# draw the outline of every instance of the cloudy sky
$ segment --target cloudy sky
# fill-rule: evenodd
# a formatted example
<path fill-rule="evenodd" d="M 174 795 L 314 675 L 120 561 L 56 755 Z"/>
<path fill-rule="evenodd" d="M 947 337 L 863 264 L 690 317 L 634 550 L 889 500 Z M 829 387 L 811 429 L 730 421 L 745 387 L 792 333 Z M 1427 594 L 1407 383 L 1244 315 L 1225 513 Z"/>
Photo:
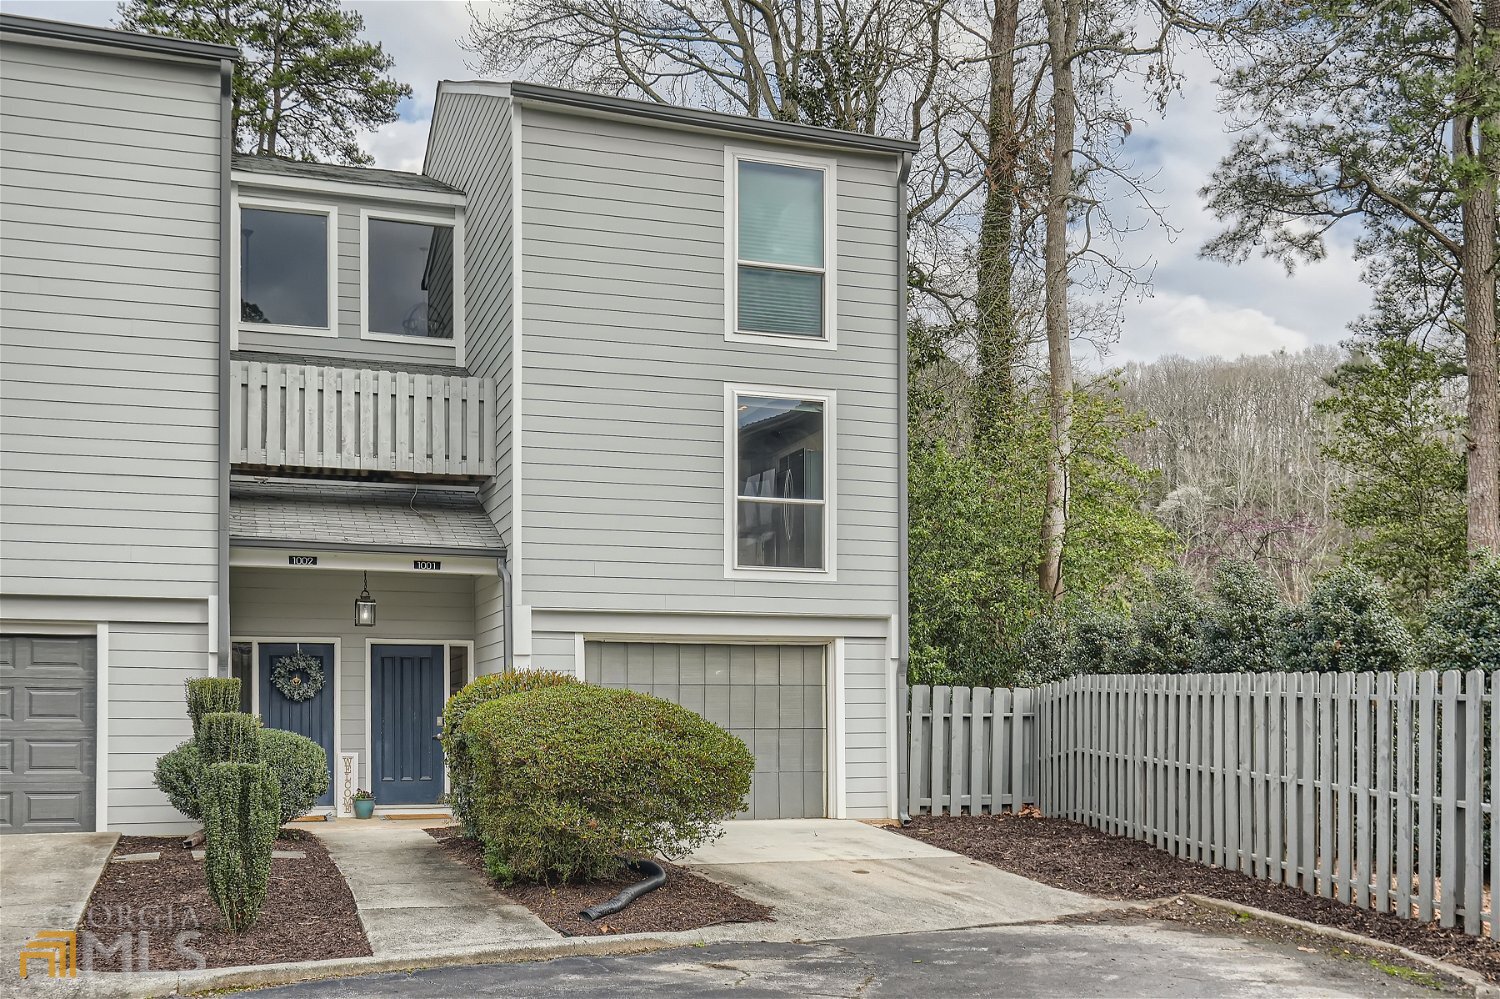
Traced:
<path fill-rule="evenodd" d="M 1215 232 L 1215 221 L 1205 213 L 1197 193 L 1230 143 L 1218 113 L 1211 67 L 1190 57 L 1178 64 L 1187 75 L 1182 96 L 1169 107 L 1165 118 L 1153 118 L 1133 132 L 1128 150 L 1142 174 L 1155 174 L 1155 194 L 1176 234 L 1156 225 L 1131 236 L 1130 257 L 1155 263 L 1151 295 L 1127 303 L 1124 333 L 1108 359 L 1113 363 L 1149 359 L 1165 354 L 1236 356 L 1336 342 L 1345 337 L 1345 325 L 1367 305 L 1368 296 L 1345 242 L 1334 244 L 1326 261 L 1288 277 L 1277 263 L 1256 259 L 1236 268 L 1198 258 L 1198 247 Z M 476 77 L 457 41 L 467 28 L 468 12 L 461 0 L 378 0 L 348 4 L 364 13 L 369 36 L 382 43 L 395 58 L 397 76 L 413 86 L 415 96 L 402 107 L 401 118 L 368 137 L 366 145 L 382 168 L 419 170 L 437 80 Z M 0 9 L 13 13 L 106 25 L 114 21 L 116 4 L 97 0 L 0 0 Z"/>

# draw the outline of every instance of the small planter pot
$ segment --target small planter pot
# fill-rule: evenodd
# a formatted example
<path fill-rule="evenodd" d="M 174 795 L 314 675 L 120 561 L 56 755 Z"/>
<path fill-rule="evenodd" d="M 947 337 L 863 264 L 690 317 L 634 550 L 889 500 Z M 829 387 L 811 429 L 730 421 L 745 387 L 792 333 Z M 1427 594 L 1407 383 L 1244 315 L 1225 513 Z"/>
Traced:
<path fill-rule="evenodd" d="M 372 818 L 375 805 L 374 799 L 357 799 L 353 801 L 354 814 L 357 819 L 368 819 Z"/>

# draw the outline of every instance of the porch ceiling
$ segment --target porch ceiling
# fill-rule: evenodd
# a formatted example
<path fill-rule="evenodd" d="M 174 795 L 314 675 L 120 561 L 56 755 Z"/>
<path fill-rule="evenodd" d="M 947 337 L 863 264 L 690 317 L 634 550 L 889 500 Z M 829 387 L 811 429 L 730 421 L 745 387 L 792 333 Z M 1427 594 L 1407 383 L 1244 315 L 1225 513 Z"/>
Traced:
<path fill-rule="evenodd" d="M 456 555 L 501 556 L 505 546 L 474 490 L 350 483 L 236 480 L 230 484 L 230 543 L 241 546 L 361 548 L 379 552 L 428 551 Z"/>

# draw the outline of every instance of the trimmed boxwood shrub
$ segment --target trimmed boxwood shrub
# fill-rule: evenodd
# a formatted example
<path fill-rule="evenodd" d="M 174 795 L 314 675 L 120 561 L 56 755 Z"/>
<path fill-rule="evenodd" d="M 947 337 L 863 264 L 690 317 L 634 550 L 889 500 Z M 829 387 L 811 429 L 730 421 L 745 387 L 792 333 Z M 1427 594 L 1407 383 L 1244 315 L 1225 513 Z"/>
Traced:
<path fill-rule="evenodd" d="M 260 753 L 258 737 L 260 723 L 258 718 L 249 714 L 234 711 L 205 714 L 201 719 L 195 741 L 199 751 L 206 760 L 213 763 L 223 762 L 260 763 Z"/>
<path fill-rule="evenodd" d="M 326 755 L 322 747 L 312 740 L 298 734 L 278 729 L 261 728 L 258 732 L 260 757 L 277 780 L 279 801 L 279 823 L 284 824 L 306 813 L 327 789 L 331 780 Z M 206 763 L 194 742 L 190 739 L 160 758 L 155 767 L 155 782 L 174 808 L 190 819 L 202 822 L 203 816 L 199 798 L 204 782 Z"/>
<path fill-rule="evenodd" d="M 239 933 L 254 923 L 263 906 L 267 892 L 272 848 L 277 834 L 279 790 L 268 766 L 264 763 L 216 762 L 206 768 L 200 796 L 206 833 L 205 873 L 208 889 L 231 931 Z"/>
<path fill-rule="evenodd" d="M 473 768 L 461 726 L 465 717 L 478 706 L 509 695 L 559 686 L 580 683 L 572 676 L 548 670 L 540 669 L 481 675 L 451 696 L 444 710 L 442 741 L 449 778 L 448 802 L 455 818 L 469 837 L 477 836 L 475 817 L 470 806 L 470 789 L 473 778 Z"/>
<path fill-rule="evenodd" d="M 722 822 L 745 806 L 755 760 L 742 741 L 683 707 L 636 692 L 572 683 L 493 700 L 471 710 L 459 725 L 474 767 L 471 804 L 490 870 L 500 876 L 535 880 L 595 878 L 616 872 L 624 856 L 679 855 L 716 837 Z"/>
<path fill-rule="evenodd" d="M 240 706 L 241 679 L 232 677 L 199 677 L 187 680 L 185 684 L 187 708 L 194 738 L 198 737 L 202 718 L 207 714 L 237 712 Z"/>

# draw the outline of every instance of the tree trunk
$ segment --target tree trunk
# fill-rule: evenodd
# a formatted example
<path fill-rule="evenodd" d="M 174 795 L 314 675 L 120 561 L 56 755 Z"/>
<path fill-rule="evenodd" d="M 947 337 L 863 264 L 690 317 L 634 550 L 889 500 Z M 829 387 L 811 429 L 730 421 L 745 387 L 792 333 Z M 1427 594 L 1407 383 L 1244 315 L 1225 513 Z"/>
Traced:
<path fill-rule="evenodd" d="M 1071 461 L 1072 397 L 1071 338 L 1068 295 L 1068 215 L 1073 186 L 1073 152 L 1076 128 L 1073 55 L 1076 49 L 1078 25 L 1076 0 L 1044 0 L 1052 86 L 1051 105 L 1053 138 L 1045 222 L 1044 260 L 1045 270 L 1045 321 L 1048 345 L 1050 445 L 1046 478 L 1046 492 L 1041 535 L 1040 589 L 1043 597 L 1054 600 L 1063 595 L 1063 551 L 1068 522 L 1069 478 Z"/>
<path fill-rule="evenodd" d="M 1467 539 L 1470 550 L 1485 548 L 1500 554 L 1500 335 L 1497 331 L 1497 187 L 1500 183 L 1500 112 L 1491 111 L 1480 122 L 1463 115 L 1454 124 L 1454 156 L 1471 156 L 1479 174 L 1461 205 L 1463 246 L 1461 256 L 1467 372 Z M 1453 11 L 1460 30 L 1459 67 L 1471 69 L 1470 80 L 1500 79 L 1500 48 L 1477 45 L 1482 38 L 1469 0 L 1458 0 Z M 1500 0 L 1488 0 L 1485 7 L 1491 35 L 1500 30 Z M 1483 109 L 1484 95 L 1473 95 L 1472 100 Z"/>
<path fill-rule="evenodd" d="M 978 384 L 975 427 L 980 440 L 994 440 L 1015 400 L 1015 369 L 1021 352 L 1012 309 L 1014 233 L 1020 140 L 1015 107 L 1015 49 L 1019 15 L 1019 0 L 996 0 L 988 45 L 989 90 L 986 120 L 985 198 L 979 232 L 976 297 Z"/>

